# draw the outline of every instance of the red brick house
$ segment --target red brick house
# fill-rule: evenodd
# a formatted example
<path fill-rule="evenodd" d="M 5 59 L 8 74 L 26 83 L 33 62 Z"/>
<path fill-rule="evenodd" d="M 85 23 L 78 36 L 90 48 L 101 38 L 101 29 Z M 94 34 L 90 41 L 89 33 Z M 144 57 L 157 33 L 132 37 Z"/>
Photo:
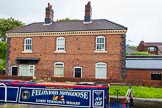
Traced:
<path fill-rule="evenodd" d="M 137 48 L 137 51 L 142 52 L 148 52 L 149 54 L 162 55 L 162 42 L 147 42 L 141 41 Z"/>
<path fill-rule="evenodd" d="M 84 78 L 107 79 L 121 79 L 126 77 L 125 60 L 125 40 L 126 36 L 127 28 L 123 26 L 107 20 L 103 19 L 91 20 L 91 5 L 89 1 L 85 8 L 85 13 L 84 20 L 73 21 L 63 22 L 54 22 L 53 17 L 54 12 L 50 3 L 46 9 L 45 21 L 43 22 L 34 23 L 15 29 L 11 30 L 6 33 L 8 46 L 7 55 L 6 74 L 9 75 L 25 76 L 42 77 L 79 78 Z"/>

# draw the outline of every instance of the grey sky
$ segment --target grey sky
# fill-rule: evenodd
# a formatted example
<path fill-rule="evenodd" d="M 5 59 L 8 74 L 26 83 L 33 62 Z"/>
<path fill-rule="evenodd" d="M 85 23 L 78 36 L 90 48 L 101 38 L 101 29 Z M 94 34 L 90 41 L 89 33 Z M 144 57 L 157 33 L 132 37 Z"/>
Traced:
<path fill-rule="evenodd" d="M 148 42 L 162 42 L 162 0 L 0 0 L 0 18 L 7 18 L 12 17 L 25 23 L 25 24 L 29 24 L 35 22 L 42 22 L 44 21 L 45 11 L 45 6 L 46 8 L 49 1 L 53 7 L 54 11 L 54 20 L 61 19 L 68 17 L 74 19 L 78 19 L 83 20 L 84 16 L 84 12 L 85 4 L 89 1 L 91 1 L 92 9 L 92 18 L 95 19 L 107 19 L 109 20 L 125 26 L 128 27 L 127 37 L 127 41 L 130 40 L 134 42 L 129 42 L 129 44 L 134 45 L 138 45 L 141 40 Z"/>

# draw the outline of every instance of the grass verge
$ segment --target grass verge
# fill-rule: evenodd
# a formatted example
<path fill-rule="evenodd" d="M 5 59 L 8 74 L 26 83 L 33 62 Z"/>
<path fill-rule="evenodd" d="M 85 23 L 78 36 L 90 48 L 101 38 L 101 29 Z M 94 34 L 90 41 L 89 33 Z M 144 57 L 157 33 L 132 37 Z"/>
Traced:
<path fill-rule="evenodd" d="M 139 98 L 162 98 L 162 88 L 156 88 L 150 87 L 136 86 L 132 86 L 132 88 L 133 96 Z M 110 95 L 117 95 L 117 89 L 118 91 L 118 95 L 121 96 L 125 96 L 126 93 L 129 87 L 130 86 L 121 86 L 111 85 L 110 88 Z"/>

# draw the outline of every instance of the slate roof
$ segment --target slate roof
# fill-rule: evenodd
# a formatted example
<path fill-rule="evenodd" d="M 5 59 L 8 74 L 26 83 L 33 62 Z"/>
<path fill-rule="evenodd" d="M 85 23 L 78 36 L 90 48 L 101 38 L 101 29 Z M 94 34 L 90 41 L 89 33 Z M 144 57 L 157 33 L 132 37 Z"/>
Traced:
<path fill-rule="evenodd" d="M 162 46 L 162 42 L 144 42 L 143 45 L 146 46 Z"/>
<path fill-rule="evenodd" d="M 96 30 L 127 30 L 127 28 L 123 26 L 113 22 L 103 19 L 99 20 L 93 20 L 92 23 L 86 24 L 83 23 L 83 20 L 74 21 L 62 22 L 54 22 L 50 25 L 45 25 L 44 22 L 33 23 L 19 28 L 13 29 L 7 32 L 8 33 L 26 33 L 43 32 L 58 32 L 75 31 L 86 31 L 93 30 L 91 31 Z"/>
<path fill-rule="evenodd" d="M 155 57 L 151 56 L 153 57 L 140 57 L 128 58 L 127 56 L 126 61 L 126 68 L 129 69 L 162 69 L 162 57 L 161 56 L 159 57 Z"/>

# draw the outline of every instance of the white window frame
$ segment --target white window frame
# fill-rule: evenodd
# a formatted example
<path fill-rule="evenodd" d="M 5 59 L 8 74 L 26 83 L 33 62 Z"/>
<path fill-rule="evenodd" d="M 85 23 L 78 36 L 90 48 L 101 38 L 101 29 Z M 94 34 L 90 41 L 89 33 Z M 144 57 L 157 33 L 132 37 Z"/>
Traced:
<path fill-rule="evenodd" d="M 63 37 L 57 37 L 56 42 L 56 51 L 65 51 L 65 38 Z M 62 40 L 63 38 L 63 44 L 60 44 L 59 40 L 61 39 Z M 64 49 L 59 49 L 62 48 Z"/>
<path fill-rule="evenodd" d="M 55 62 L 54 65 L 54 77 L 64 77 L 64 62 Z M 63 76 L 55 76 L 55 72 L 56 64 L 62 64 L 63 70 Z"/>
<path fill-rule="evenodd" d="M 32 75 L 34 78 L 35 74 L 35 65 L 29 65 L 29 73 L 32 66 L 33 68 L 33 75 Z"/>
<path fill-rule="evenodd" d="M 103 79 L 107 79 L 107 64 L 103 62 L 97 62 L 95 65 L 95 79 L 97 75 L 97 68 L 105 68 L 106 72 L 106 74 L 105 78 L 100 78 Z M 106 65 L 104 66 L 97 66 L 101 64 L 102 65 Z"/>
<path fill-rule="evenodd" d="M 76 68 L 80 68 L 81 70 L 81 79 L 82 77 L 82 67 L 78 66 L 75 66 L 73 69 L 73 78 L 77 78 L 75 76 L 75 70 Z"/>
<path fill-rule="evenodd" d="M 97 36 L 96 39 L 96 51 L 105 51 L 105 40 L 105 36 Z M 97 40 L 101 38 L 103 38 L 104 39 L 104 43 L 97 43 Z M 98 49 L 97 46 L 100 45 L 104 45 L 103 49 Z"/>
<path fill-rule="evenodd" d="M 24 52 L 32 52 L 32 47 L 33 47 L 32 43 L 32 38 L 25 38 L 24 41 Z M 27 49 L 26 47 L 27 45 L 31 47 L 31 49 Z M 26 42 L 30 40 L 31 42 L 30 44 Z"/>
<path fill-rule="evenodd" d="M 156 51 L 156 47 L 149 47 L 147 48 L 149 52 L 153 52 Z"/>
<path fill-rule="evenodd" d="M 25 76 L 29 76 L 29 74 L 31 66 L 33 67 L 33 73 L 32 77 L 34 78 L 35 74 L 35 65 L 25 65 L 28 66 L 28 75 Z M 19 65 L 19 66 L 18 70 L 19 68 L 18 72 L 18 76 L 22 76 L 22 72 L 20 70 L 21 66 L 26 64 L 23 64 Z"/>

